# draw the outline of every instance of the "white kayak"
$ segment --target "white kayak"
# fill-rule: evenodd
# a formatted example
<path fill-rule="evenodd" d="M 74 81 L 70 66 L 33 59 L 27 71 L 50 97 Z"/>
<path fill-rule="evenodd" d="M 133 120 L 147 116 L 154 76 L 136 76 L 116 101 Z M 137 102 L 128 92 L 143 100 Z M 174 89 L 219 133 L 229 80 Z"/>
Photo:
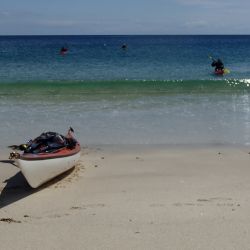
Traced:
<path fill-rule="evenodd" d="M 39 137 L 38 137 L 29 144 L 28 143 L 25 151 L 21 154 L 14 152 L 10 153 L 10 159 L 15 159 L 16 162 L 22 173 L 31 187 L 36 188 L 48 181 L 72 168 L 76 165 L 80 157 L 81 149 L 79 142 L 74 138 L 72 133 L 73 129 L 68 131 L 68 135 L 65 137 L 53 132 L 44 133 Z M 59 145 L 58 148 L 48 148 L 48 145 L 55 145 L 55 141 L 57 143 L 61 140 L 62 145 Z M 51 143 L 53 144 L 49 144 L 48 141 Z"/>
<path fill-rule="evenodd" d="M 70 149 L 64 148 L 55 153 L 31 154 L 27 154 L 25 153 L 21 155 L 19 159 L 15 159 L 22 173 L 31 187 L 36 188 L 55 177 L 72 168 L 75 166 L 80 157 L 80 146 L 78 143 L 74 149 Z"/>

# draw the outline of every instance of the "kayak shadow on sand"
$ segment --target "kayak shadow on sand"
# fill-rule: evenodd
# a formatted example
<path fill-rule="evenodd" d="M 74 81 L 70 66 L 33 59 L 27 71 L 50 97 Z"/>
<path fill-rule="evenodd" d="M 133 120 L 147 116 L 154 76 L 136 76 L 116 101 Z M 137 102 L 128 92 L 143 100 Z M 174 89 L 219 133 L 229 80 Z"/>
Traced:
<path fill-rule="evenodd" d="M 34 191 L 29 185 L 24 177 L 20 171 L 13 176 L 3 181 L 5 182 L 2 183 L 7 183 L 1 191 L 0 198 L 0 209 L 23 198 L 24 198 L 33 193 L 34 193 Z"/>
<path fill-rule="evenodd" d="M 42 189 L 47 188 L 58 182 L 66 177 L 71 173 L 74 171 L 74 166 L 73 168 L 69 170 L 49 181 L 39 187 L 34 189 L 35 188 L 30 187 L 28 183 L 23 175 L 20 171 L 11 177 L 3 181 L 3 183 L 7 183 L 6 184 L 2 190 L 0 188 L 0 209 L 17 201 L 27 197 L 32 194 L 42 190 Z M 11 164 L 16 166 L 13 161 L 9 160 L 0 160 L 1 163 Z"/>

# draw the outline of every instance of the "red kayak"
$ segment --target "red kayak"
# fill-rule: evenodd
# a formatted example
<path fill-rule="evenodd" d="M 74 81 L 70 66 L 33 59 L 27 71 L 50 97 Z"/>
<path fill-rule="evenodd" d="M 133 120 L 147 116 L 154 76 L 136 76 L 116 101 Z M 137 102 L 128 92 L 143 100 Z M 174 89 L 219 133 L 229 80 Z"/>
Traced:
<path fill-rule="evenodd" d="M 224 69 L 217 69 L 219 70 L 215 70 L 214 73 L 216 75 L 224 75 L 225 71 L 224 73 Z"/>

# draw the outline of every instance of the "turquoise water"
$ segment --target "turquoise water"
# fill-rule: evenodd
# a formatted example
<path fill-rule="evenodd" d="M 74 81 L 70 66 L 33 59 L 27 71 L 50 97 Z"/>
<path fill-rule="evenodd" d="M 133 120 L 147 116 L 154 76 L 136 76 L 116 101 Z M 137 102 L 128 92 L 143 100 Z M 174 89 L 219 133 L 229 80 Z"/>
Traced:
<path fill-rule="evenodd" d="M 3 148 L 10 144 L 22 143 L 48 130 L 63 133 L 69 126 L 73 127 L 82 144 L 229 144 L 250 145 L 250 64 L 248 60 L 250 53 L 250 36 L 13 36 L 9 37 L 1 36 L 0 41 L 0 147 Z M 226 67 L 230 69 L 230 74 L 220 77 L 213 75 L 210 56 L 221 57 Z M 63 56 L 58 53 L 61 46 L 68 46 L 69 52 Z M 120 48 L 123 43 L 127 43 L 128 47 L 125 51 Z"/>

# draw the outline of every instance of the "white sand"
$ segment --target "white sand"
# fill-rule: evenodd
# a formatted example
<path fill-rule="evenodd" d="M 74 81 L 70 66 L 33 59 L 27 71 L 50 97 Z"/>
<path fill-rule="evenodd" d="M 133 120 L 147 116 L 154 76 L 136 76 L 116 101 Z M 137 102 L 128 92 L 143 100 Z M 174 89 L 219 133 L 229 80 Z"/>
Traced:
<path fill-rule="evenodd" d="M 8 159 L 8 153 L 2 152 L 0 162 L 0 206 L 0 235 L 1 249 L 61 249 L 68 249 L 162 249 L 250 249 L 250 154 L 247 148 L 226 148 L 221 147 L 199 148 L 156 146 L 101 146 L 84 149 L 80 163 L 74 170 L 60 178 L 36 190 L 29 188 L 23 177 L 15 166 L 3 162 Z"/>

